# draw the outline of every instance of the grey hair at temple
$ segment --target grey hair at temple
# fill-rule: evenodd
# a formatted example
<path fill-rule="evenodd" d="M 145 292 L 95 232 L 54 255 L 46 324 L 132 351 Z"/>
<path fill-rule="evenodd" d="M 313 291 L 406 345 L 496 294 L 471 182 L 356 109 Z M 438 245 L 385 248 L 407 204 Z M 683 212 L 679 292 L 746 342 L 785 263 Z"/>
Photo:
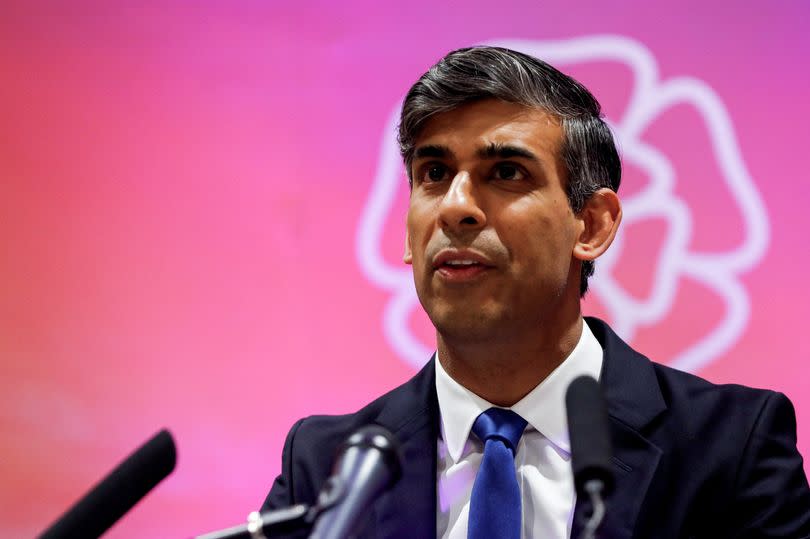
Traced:
<path fill-rule="evenodd" d="M 492 98 L 545 110 L 560 120 L 563 132 L 563 141 L 560 153 L 567 170 L 566 192 L 572 211 L 579 212 L 593 193 L 602 188 L 618 190 L 621 177 L 621 164 L 611 131 L 602 117 L 600 104 L 583 85 L 543 61 L 516 51 L 495 47 L 473 47 L 453 51 L 428 70 L 410 89 L 404 101 L 400 119 L 398 140 L 410 181 L 415 141 L 428 120 L 434 115 L 452 110 L 462 105 L 476 100 Z M 588 280 L 594 271 L 594 262 L 583 261 L 579 294 L 584 295 L 588 288 Z"/>

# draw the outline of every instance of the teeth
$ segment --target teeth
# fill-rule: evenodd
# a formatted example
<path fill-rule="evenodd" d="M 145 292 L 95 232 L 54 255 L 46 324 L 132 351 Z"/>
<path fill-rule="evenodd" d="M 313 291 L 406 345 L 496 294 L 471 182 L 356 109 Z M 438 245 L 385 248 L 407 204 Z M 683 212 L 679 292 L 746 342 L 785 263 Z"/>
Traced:
<path fill-rule="evenodd" d="M 467 266 L 477 264 L 477 262 L 472 260 L 452 260 L 447 262 L 447 265 L 460 266 Z"/>

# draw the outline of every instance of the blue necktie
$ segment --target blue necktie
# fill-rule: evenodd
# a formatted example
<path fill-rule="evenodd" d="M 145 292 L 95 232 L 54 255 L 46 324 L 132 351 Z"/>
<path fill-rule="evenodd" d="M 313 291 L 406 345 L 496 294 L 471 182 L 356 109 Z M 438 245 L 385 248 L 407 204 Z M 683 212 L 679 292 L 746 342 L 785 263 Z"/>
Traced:
<path fill-rule="evenodd" d="M 485 443 L 483 457 L 472 490 L 468 526 L 468 539 L 521 539 L 521 497 L 514 464 L 514 457 L 518 442 L 527 424 L 525 420 L 513 411 L 499 408 L 490 408 L 478 416 L 472 428 L 473 432 Z"/>

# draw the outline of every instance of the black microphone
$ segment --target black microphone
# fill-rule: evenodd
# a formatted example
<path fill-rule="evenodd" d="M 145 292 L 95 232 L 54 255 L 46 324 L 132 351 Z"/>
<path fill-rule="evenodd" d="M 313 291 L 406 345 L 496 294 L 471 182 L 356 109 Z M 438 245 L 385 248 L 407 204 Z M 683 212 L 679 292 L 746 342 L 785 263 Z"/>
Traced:
<path fill-rule="evenodd" d="M 155 486 L 173 471 L 176 463 L 176 449 L 171 434 L 164 428 L 130 455 L 41 535 L 38 539 L 96 538 L 100 536 L 128 511 Z"/>
<path fill-rule="evenodd" d="M 310 539 L 343 539 L 358 531 L 364 515 L 368 515 L 368 508 L 375 498 L 401 478 L 402 468 L 397 441 L 390 432 L 380 426 L 372 425 L 362 428 L 350 436 L 341 447 L 330 478 L 320 492 L 316 509 L 318 514 Z"/>
<path fill-rule="evenodd" d="M 604 497 L 610 494 L 614 486 L 614 479 L 611 461 L 612 453 L 607 408 L 599 383 L 591 376 L 579 376 L 569 386 L 566 393 L 566 404 L 571 451 L 571 459 L 577 496 L 583 499 L 590 500 L 593 511 L 583 530 L 583 537 L 592 538 L 604 517 L 605 509 Z"/>

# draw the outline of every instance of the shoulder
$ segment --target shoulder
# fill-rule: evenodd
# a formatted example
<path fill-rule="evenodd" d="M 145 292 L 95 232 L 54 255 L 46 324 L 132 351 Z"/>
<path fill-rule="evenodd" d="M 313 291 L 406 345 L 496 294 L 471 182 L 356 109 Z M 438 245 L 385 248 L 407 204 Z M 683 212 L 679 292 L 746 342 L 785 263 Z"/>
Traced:
<path fill-rule="evenodd" d="M 784 394 L 766 389 L 755 388 L 737 384 L 716 384 L 696 375 L 685 372 L 654 362 L 650 362 L 655 373 L 662 395 L 670 410 L 693 413 L 698 410 L 713 414 L 718 414 L 732 420 L 746 416 L 753 422 L 761 411 L 771 403 L 777 407 L 790 406 L 790 402 Z"/>
<path fill-rule="evenodd" d="M 335 441 L 340 443 L 354 431 L 366 425 L 373 424 L 381 425 L 394 433 L 408 428 L 410 422 L 431 412 L 435 401 L 435 373 L 433 360 L 430 360 L 416 375 L 405 383 L 382 395 L 355 412 L 341 415 L 313 415 L 299 421 L 294 427 L 295 433 L 291 433 L 297 443 L 316 444 Z"/>
<path fill-rule="evenodd" d="M 406 383 L 384 394 L 354 413 L 339 415 L 314 415 L 298 420 L 288 432 L 282 453 L 282 470 L 265 502 L 264 508 L 280 507 L 297 503 L 312 503 L 324 481 L 329 477 L 334 460 L 341 446 L 350 435 L 362 427 L 373 424 L 382 426 L 397 436 L 405 435 L 412 425 L 416 428 L 432 417 L 433 402 L 435 398 L 435 383 L 433 362 L 431 360 L 421 371 Z"/>
<path fill-rule="evenodd" d="M 613 332 L 609 326 L 599 319 L 587 318 L 588 323 L 604 351 L 603 378 L 607 395 L 612 402 L 619 418 L 624 418 L 634 427 L 639 428 L 646 424 L 661 425 L 661 419 L 678 422 L 681 427 L 709 426 L 714 430 L 722 430 L 724 426 L 733 426 L 737 428 L 753 425 L 764 411 L 772 409 L 792 415 L 792 405 L 782 393 L 735 384 L 715 384 L 699 376 L 672 368 L 654 361 L 633 349 Z"/>
<path fill-rule="evenodd" d="M 660 365 L 654 364 L 668 408 L 666 419 L 655 432 L 655 439 L 663 447 L 670 443 L 661 464 L 673 472 L 672 477 L 688 477 L 701 481 L 696 499 L 702 499 L 704 507 L 716 507 L 718 515 L 722 514 L 726 531 L 734 530 L 741 536 L 752 533 L 770 537 L 805 537 L 810 531 L 810 495 L 802 457 L 797 448 L 797 430 L 794 406 L 783 393 L 733 384 L 713 384 L 701 378 Z"/>
<path fill-rule="evenodd" d="M 795 453 L 796 433 L 795 411 L 786 396 L 778 392 L 735 384 L 716 384 L 694 375 L 655 362 L 634 350 L 617 336 L 604 322 L 588 318 L 588 323 L 604 350 L 602 380 L 611 417 L 617 422 L 648 440 L 661 450 L 664 462 L 686 466 L 682 471 L 697 474 L 701 470 L 716 475 L 722 468 L 725 481 L 733 482 L 735 475 L 745 467 L 746 459 L 759 440 L 766 438 L 777 441 Z"/>
<path fill-rule="evenodd" d="M 648 449 L 640 454 L 656 462 L 645 505 L 650 522 L 677 516 L 692 520 L 711 519 L 724 536 L 803 537 L 810 535 L 810 491 L 803 468 L 803 460 L 796 446 L 796 420 L 793 405 L 783 393 L 735 384 L 716 384 L 699 377 L 652 361 L 626 344 L 604 322 L 588 318 L 588 323 L 604 350 L 602 381 L 611 417 L 614 421 L 617 449 L 628 463 L 640 446 Z"/>

